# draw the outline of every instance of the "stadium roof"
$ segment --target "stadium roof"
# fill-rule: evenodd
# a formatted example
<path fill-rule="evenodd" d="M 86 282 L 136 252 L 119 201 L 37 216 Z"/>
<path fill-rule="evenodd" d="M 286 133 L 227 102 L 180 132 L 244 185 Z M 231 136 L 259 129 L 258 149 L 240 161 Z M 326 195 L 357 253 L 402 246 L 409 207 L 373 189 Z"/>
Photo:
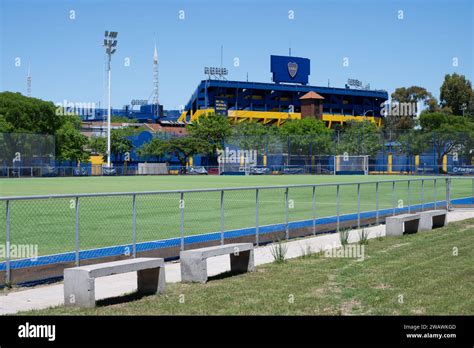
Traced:
<path fill-rule="evenodd" d="M 317 99 L 321 100 L 325 98 L 322 96 L 312 91 L 307 93 L 298 99 L 303 100 L 310 100 Z"/>

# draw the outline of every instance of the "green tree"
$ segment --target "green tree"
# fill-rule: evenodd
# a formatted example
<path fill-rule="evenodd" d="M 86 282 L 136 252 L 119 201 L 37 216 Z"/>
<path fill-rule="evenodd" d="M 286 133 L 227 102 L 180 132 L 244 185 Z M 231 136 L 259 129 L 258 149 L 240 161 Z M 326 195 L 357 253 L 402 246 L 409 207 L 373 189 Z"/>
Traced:
<path fill-rule="evenodd" d="M 423 132 L 423 137 L 421 140 L 432 145 L 436 154 L 438 168 L 442 168 L 443 156 L 450 154 L 456 154 L 459 156 L 471 157 L 470 152 L 474 137 L 474 123 L 467 118 L 460 116 L 451 115 L 446 113 L 438 112 L 436 113 L 423 113 L 420 117 L 420 122 Z"/>
<path fill-rule="evenodd" d="M 199 154 L 203 155 L 213 151 L 213 147 L 205 140 L 193 137 L 177 137 L 163 142 L 159 147 L 158 152 L 164 154 L 171 156 L 171 155 L 175 155 L 180 163 L 183 167 L 185 166 L 189 157 Z"/>
<path fill-rule="evenodd" d="M 282 147 L 282 141 L 279 127 L 271 125 L 263 125 L 262 123 L 254 122 L 242 122 L 233 126 L 232 131 L 232 136 L 226 139 L 226 144 L 232 144 L 243 150 L 256 150 L 261 153 L 277 151 L 281 151 Z"/>
<path fill-rule="evenodd" d="M 47 134 L 54 135 L 59 128 L 63 125 L 65 120 L 63 116 L 56 112 L 57 108 L 52 102 L 48 102 L 38 99 L 24 96 L 19 93 L 7 92 L 2 92 L 0 95 L 0 123 L 3 129 L 11 132 L 24 133 Z"/>
<path fill-rule="evenodd" d="M 454 73 L 451 75 L 447 74 L 442 85 L 440 89 L 440 95 L 441 105 L 451 111 L 455 115 L 463 115 L 463 105 L 469 105 L 473 92 L 471 82 L 463 75 L 459 75 Z"/>
<path fill-rule="evenodd" d="M 423 102 L 428 111 L 432 112 L 438 109 L 436 97 L 435 99 L 432 94 L 422 87 L 416 86 L 397 88 L 391 95 L 392 102 L 398 103 L 398 107 L 401 114 L 399 115 L 388 114 L 384 121 L 384 130 L 394 132 L 409 130 L 413 129 L 416 124 L 413 117 L 417 114 L 417 106 L 419 102 Z"/>
<path fill-rule="evenodd" d="M 163 151 L 163 145 L 166 141 L 157 137 L 153 137 L 150 141 L 143 144 L 142 145 L 138 150 L 138 155 L 142 157 L 148 157 L 146 156 L 154 157 L 157 161 L 165 154 Z"/>
<path fill-rule="evenodd" d="M 372 122 L 363 120 L 365 121 L 349 121 L 339 137 L 339 140 L 337 148 L 337 153 L 342 154 L 346 153 L 350 156 L 361 155 L 365 155 L 374 156 L 382 147 L 380 139 L 381 134 L 377 128 Z"/>
<path fill-rule="evenodd" d="M 302 119 L 287 121 L 284 125 L 280 127 L 280 132 L 284 140 L 289 139 L 290 150 L 293 154 L 306 156 L 309 155 L 323 155 L 327 154 L 331 151 L 333 142 L 332 137 L 333 131 L 328 129 L 323 121 L 313 118 L 306 118 Z"/>
<path fill-rule="evenodd" d="M 226 138 L 230 136 L 232 131 L 232 127 L 227 117 L 215 115 L 214 112 L 200 117 L 191 124 L 186 127 L 189 135 L 194 138 L 209 143 L 212 149 L 210 153 L 215 163 L 216 161 L 216 150 L 221 149 Z"/>
<path fill-rule="evenodd" d="M 64 118 L 63 124 L 56 132 L 56 158 L 60 160 L 88 162 L 89 160 L 89 154 L 86 150 L 88 143 L 87 137 L 80 133 L 81 121 L 78 116 L 63 116 Z"/>
<path fill-rule="evenodd" d="M 80 134 L 80 118 L 75 115 L 65 115 L 51 102 L 44 101 L 40 99 L 23 96 L 19 93 L 4 92 L 0 94 L 0 132 L 11 133 L 24 133 L 54 135 L 56 147 L 55 154 L 59 160 L 80 161 L 87 161 L 89 156 L 85 148 L 87 141 L 85 137 Z M 12 136 L 8 138 L 14 142 L 18 137 Z M 8 144 L 10 149 L 14 148 L 16 144 Z M 35 150 L 31 148 L 31 153 Z"/>
<path fill-rule="evenodd" d="M 111 155 L 115 156 L 115 160 L 119 160 L 121 156 L 133 149 L 133 145 L 131 141 L 128 137 L 128 131 L 120 129 L 112 129 L 111 136 Z M 98 153 L 103 155 L 104 162 L 107 160 L 107 137 L 95 137 L 91 139 L 89 145 L 93 152 Z"/>

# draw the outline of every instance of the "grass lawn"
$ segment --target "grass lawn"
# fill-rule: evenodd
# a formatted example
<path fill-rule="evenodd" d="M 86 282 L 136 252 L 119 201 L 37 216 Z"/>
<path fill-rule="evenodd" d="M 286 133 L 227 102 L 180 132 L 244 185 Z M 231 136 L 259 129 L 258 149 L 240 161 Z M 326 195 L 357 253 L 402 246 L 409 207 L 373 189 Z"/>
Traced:
<path fill-rule="evenodd" d="M 129 192 L 186 189 L 267 186 L 354 182 L 414 178 L 405 176 L 335 176 L 288 175 L 284 176 L 153 176 L 54 178 L 29 178 L 0 180 L 0 192 L 2 196 L 35 195 L 67 193 Z M 10 202 L 11 244 L 38 244 L 39 255 L 45 255 L 73 251 L 75 247 L 75 203 L 73 198 L 25 200 Z M 80 242 L 81 250 L 128 244 L 132 242 L 132 196 L 116 196 L 112 197 L 85 197 L 80 199 Z M 180 233 L 180 196 L 177 192 L 158 195 L 138 195 L 136 199 L 137 213 L 137 243 L 178 237 Z M 220 192 L 199 192 L 184 195 L 185 236 L 220 231 Z M 224 197 L 224 230 L 255 227 L 255 189 L 240 191 L 227 191 Z M 259 224 L 263 225 L 283 223 L 285 219 L 284 189 L 262 189 L 259 194 L 260 208 Z M 293 203 L 289 210 L 289 221 L 308 220 L 312 218 L 312 188 L 291 188 L 289 192 L 289 199 Z M 336 215 L 336 186 L 318 187 L 316 194 L 316 213 L 318 218 Z M 411 188 L 411 199 L 408 199 L 407 183 L 396 183 L 396 205 L 421 204 L 421 182 L 413 182 Z M 357 212 L 357 196 L 356 185 L 340 187 L 340 214 Z M 375 184 L 362 184 L 361 189 L 361 211 L 375 211 Z M 392 208 L 392 183 L 383 183 L 379 185 L 380 199 L 379 209 Z M 465 197 L 471 195 L 471 180 L 457 180 L 452 193 L 452 197 Z M 0 244 L 5 242 L 5 202 L 0 200 Z M 432 179 L 427 179 L 424 188 L 424 202 L 434 201 L 435 193 Z M 443 200 L 445 196 L 445 180 L 440 176 L 437 186 L 437 200 Z"/>
<path fill-rule="evenodd" d="M 258 266 L 256 272 L 227 277 L 219 277 L 204 284 L 167 284 L 166 294 L 139 298 L 132 294 L 127 296 L 99 301 L 99 307 L 92 309 L 82 309 L 59 307 L 21 314 L 47 315 L 238 315 L 402 315 L 474 315 L 474 274 L 472 266 L 474 262 L 474 219 L 450 224 L 444 228 L 416 234 L 378 239 L 371 239 L 366 247 L 364 262 L 346 258 L 327 258 L 322 254 L 314 254 L 310 256 L 291 260 L 281 264 L 274 263 Z M 454 247 L 458 249 L 457 257 L 453 253 Z M 184 295 L 184 303 L 179 302 Z M 291 304 L 289 298 L 295 298 Z"/>

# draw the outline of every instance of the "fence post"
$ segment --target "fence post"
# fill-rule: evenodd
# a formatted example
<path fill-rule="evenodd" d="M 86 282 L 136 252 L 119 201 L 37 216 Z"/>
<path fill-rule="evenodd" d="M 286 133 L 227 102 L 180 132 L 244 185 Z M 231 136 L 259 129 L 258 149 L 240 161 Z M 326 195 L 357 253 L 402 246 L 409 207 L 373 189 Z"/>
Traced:
<path fill-rule="evenodd" d="M 221 245 L 224 245 L 224 190 L 221 190 L 220 203 L 220 219 L 221 237 Z"/>
<path fill-rule="evenodd" d="M 133 194 L 132 207 L 132 253 L 133 258 L 136 258 L 136 243 L 137 239 L 136 230 L 136 194 Z"/>
<path fill-rule="evenodd" d="M 259 190 L 257 187 L 256 192 L 256 245 L 259 246 Z"/>
<path fill-rule="evenodd" d="M 340 185 L 336 185 L 336 222 L 336 231 L 339 232 L 340 228 L 340 202 L 339 197 Z"/>
<path fill-rule="evenodd" d="M 393 181 L 392 184 L 392 215 L 395 215 L 395 206 L 396 208 L 395 199 L 395 181 Z"/>
<path fill-rule="evenodd" d="M 184 192 L 181 192 L 180 195 L 180 208 L 181 212 L 180 217 L 180 229 L 181 247 L 182 252 L 184 249 L 184 209 L 185 205 L 184 200 Z"/>
<path fill-rule="evenodd" d="M 451 182 L 450 177 L 447 177 L 446 180 L 446 210 L 449 211 L 451 207 L 450 201 L 451 195 Z"/>
<path fill-rule="evenodd" d="M 408 207 L 408 213 L 411 213 L 411 190 L 410 183 L 411 183 L 409 179 L 408 178 L 407 185 L 407 195 L 408 205 L 407 203 Z"/>
<path fill-rule="evenodd" d="M 376 182 L 375 191 L 376 189 L 376 225 L 380 224 L 379 223 L 379 182 Z"/>
<path fill-rule="evenodd" d="M 75 260 L 76 266 L 80 266 L 80 238 L 79 233 L 80 205 L 80 201 L 78 196 L 76 196 L 75 205 L 76 210 L 75 211 Z"/>
<path fill-rule="evenodd" d="M 286 240 L 290 239 L 289 238 L 289 189 L 290 188 L 286 187 L 285 194 L 285 232 Z"/>
<path fill-rule="evenodd" d="M 357 228 L 360 229 L 360 184 L 361 183 L 357 184 L 357 208 Z"/>
<path fill-rule="evenodd" d="M 434 208 L 436 211 L 437 207 L 437 201 L 438 197 L 437 192 L 437 179 L 434 179 Z"/>
<path fill-rule="evenodd" d="M 422 179 L 421 182 L 421 210 L 424 211 L 424 179 Z"/>
<path fill-rule="evenodd" d="M 11 282 L 11 275 L 10 254 L 10 245 L 11 241 L 10 230 L 10 202 L 8 199 L 6 202 L 6 256 L 6 265 L 5 284 L 10 286 Z"/>
<path fill-rule="evenodd" d="M 312 208 L 313 226 L 313 235 L 317 234 L 316 233 L 316 193 L 316 186 L 313 186 L 312 199 Z"/>

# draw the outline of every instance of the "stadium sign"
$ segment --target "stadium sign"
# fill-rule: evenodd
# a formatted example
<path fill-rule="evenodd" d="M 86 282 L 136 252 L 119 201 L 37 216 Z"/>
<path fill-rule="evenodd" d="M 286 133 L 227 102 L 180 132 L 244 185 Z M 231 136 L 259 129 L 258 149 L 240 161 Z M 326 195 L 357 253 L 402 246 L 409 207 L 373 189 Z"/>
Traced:
<path fill-rule="evenodd" d="M 278 83 L 282 82 L 293 83 L 297 83 L 305 85 L 308 84 L 308 80 L 310 73 L 310 60 L 306 58 L 297 57 L 289 56 L 279 56 L 271 55 L 271 70 L 273 77 L 273 82 Z"/>
<path fill-rule="evenodd" d="M 228 114 L 227 109 L 228 111 L 227 105 L 227 101 L 222 99 L 216 99 L 215 102 L 215 114 L 219 116 L 227 116 Z"/>
<path fill-rule="evenodd" d="M 131 105 L 133 106 L 138 105 L 143 106 L 141 105 L 145 105 L 149 102 L 146 100 L 134 99 L 131 101 Z"/>
<path fill-rule="evenodd" d="M 451 171 L 453 175 L 454 174 L 470 174 L 470 175 L 474 174 L 474 167 L 467 167 L 453 166 Z"/>

